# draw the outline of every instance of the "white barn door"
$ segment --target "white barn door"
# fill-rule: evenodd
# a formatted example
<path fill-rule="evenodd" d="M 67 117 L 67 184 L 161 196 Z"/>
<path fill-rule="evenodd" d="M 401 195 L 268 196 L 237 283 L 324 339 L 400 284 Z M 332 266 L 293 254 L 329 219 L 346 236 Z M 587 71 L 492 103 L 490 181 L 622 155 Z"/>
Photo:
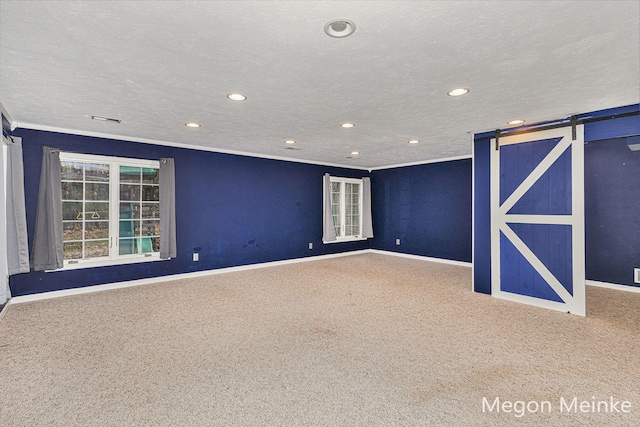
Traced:
<path fill-rule="evenodd" d="M 491 159 L 491 293 L 496 297 L 585 316 L 584 207 L 583 125 L 573 127 L 567 127 L 499 138 L 499 149 L 492 150 Z"/>

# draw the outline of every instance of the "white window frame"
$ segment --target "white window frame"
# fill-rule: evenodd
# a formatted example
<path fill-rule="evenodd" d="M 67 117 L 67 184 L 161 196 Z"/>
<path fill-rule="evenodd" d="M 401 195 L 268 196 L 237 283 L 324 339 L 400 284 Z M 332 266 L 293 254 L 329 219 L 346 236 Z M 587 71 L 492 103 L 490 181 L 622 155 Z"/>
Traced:
<path fill-rule="evenodd" d="M 160 169 L 159 161 L 153 160 L 94 155 L 60 151 L 60 162 L 73 162 L 109 164 L 110 168 L 109 181 L 109 228 L 110 256 L 106 257 L 72 260 L 64 260 L 63 268 L 51 271 L 69 270 L 105 266 L 139 263 L 157 261 L 161 260 L 159 252 L 123 255 L 119 255 L 119 226 L 120 214 L 119 209 L 120 201 L 119 166 L 126 166 Z"/>
<path fill-rule="evenodd" d="M 341 184 L 340 197 L 341 216 L 340 229 L 340 235 L 336 235 L 336 241 L 324 241 L 324 243 L 336 243 L 353 241 L 368 240 L 362 236 L 363 203 L 363 179 L 330 176 L 330 183 L 337 182 Z M 354 235 L 345 236 L 346 196 L 345 185 L 346 183 L 357 184 L 359 185 L 359 210 L 358 214 L 359 218 L 359 224 L 358 233 Z M 324 205 L 326 202 L 323 197 L 323 213 L 325 212 Z"/>

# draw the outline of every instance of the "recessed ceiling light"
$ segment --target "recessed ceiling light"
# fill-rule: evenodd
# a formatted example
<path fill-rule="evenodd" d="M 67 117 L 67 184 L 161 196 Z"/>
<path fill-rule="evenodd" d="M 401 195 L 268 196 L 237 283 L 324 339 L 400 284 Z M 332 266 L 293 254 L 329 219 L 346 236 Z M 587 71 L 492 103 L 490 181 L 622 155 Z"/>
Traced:
<path fill-rule="evenodd" d="M 189 123 L 185 123 L 185 126 L 193 128 L 197 128 L 201 127 L 201 125 L 197 123 L 193 122 L 187 122 Z"/>
<path fill-rule="evenodd" d="M 412 139 L 414 140 L 409 140 L 408 143 L 411 144 L 418 144 L 420 141 L 416 139 Z"/>
<path fill-rule="evenodd" d="M 101 121 L 103 121 L 115 123 L 121 123 L 121 120 L 119 119 L 105 117 L 92 115 L 91 118 L 91 119 Z"/>
<path fill-rule="evenodd" d="M 294 144 L 297 142 L 294 140 L 288 139 L 290 140 L 285 140 L 284 143 L 287 144 Z"/>
<path fill-rule="evenodd" d="M 340 125 L 343 128 L 351 128 L 355 127 L 355 124 L 347 122 L 348 123 L 344 123 Z"/>
<path fill-rule="evenodd" d="M 227 95 L 227 96 L 230 100 L 239 101 L 243 101 L 247 99 L 244 95 L 236 93 L 232 93 Z"/>
<path fill-rule="evenodd" d="M 357 151 L 353 151 L 352 150 L 351 155 L 354 155 L 355 156 L 360 154 L 361 153 Z"/>
<path fill-rule="evenodd" d="M 525 122 L 525 120 L 521 119 L 516 119 L 508 122 L 507 124 L 512 125 L 516 125 L 521 124 Z"/>
<path fill-rule="evenodd" d="M 457 88 L 452 90 L 447 93 L 448 95 L 454 97 L 464 95 L 468 93 L 470 89 L 466 88 Z"/>
<path fill-rule="evenodd" d="M 325 33 L 330 36 L 336 38 L 344 38 L 354 33 L 356 26 L 354 22 L 348 19 L 338 18 L 330 21 L 325 24 L 324 29 Z"/>

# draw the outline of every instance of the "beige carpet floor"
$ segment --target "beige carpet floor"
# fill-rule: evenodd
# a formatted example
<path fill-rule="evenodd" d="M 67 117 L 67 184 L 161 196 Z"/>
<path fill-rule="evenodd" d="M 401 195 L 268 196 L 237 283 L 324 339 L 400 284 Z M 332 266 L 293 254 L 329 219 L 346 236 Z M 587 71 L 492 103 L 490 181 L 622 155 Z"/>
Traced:
<path fill-rule="evenodd" d="M 0 425 L 7 426 L 517 426 L 640 426 L 640 294 L 588 287 L 586 318 L 518 304 L 471 292 L 471 268 L 378 254 L 363 254 L 203 277 L 8 306 L 0 324 Z M 612 400 L 618 404 L 584 412 L 575 404 Z M 502 411 L 489 408 L 499 397 Z"/>

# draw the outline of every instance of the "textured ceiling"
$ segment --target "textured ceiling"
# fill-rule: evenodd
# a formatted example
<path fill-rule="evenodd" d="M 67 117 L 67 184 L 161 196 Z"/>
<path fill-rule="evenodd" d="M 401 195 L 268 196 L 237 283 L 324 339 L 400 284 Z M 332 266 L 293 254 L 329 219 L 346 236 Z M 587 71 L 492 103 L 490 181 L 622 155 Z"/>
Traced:
<path fill-rule="evenodd" d="M 373 168 L 470 155 L 472 133 L 507 127 L 507 121 L 521 117 L 531 123 L 640 102 L 640 1 L 393 1 L 331 2 L 309 1 L 150 1 L 0 1 L 0 6 L 0 101 L 18 127 L 63 130 L 86 134 L 103 134 L 128 139 L 364 168 Z M 336 39 L 323 33 L 325 22 L 342 17 L 355 21 L 357 29 L 351 37 Z M 468 86 L 470 94 L 455 98 L 447 96 L 447 90 Z M 90 120 L 91 114 L 122 119 L 119 124 Z M 231 102 L 225 96 L 236 91 L 249 97 L 245 102 Z M 338 127 L 345 120 L 357 124 L 352 130 Z M 189 120 L 203 125 L 195 130 L 183 125 Z M 298 144 L 285 146 L 284 139 L 295 139 Z M 408 145 L 409 139 L 420 139 L 420 144 Z"/>

